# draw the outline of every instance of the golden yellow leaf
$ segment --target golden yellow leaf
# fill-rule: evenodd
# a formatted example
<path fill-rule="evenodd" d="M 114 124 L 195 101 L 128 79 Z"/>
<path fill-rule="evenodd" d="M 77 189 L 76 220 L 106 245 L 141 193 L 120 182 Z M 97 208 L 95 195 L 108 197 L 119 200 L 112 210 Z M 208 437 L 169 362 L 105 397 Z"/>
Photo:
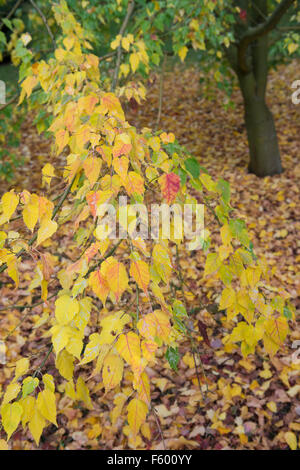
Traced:
<path fill-rule="evenodd" d="M 23 411 L 23 410 L 22 406 L 18 403 L 16 402 L 11 404 L 9 403 L 6 404 L 1 407 L 2 424 L 4 429 L 7 434 L 7 438 L 9 439 L 11 435 L 17 428 L 20 422 Z"/>
<path fill-rule="evenodd" d="M 286 441 L 289 446 L 291 450 L 297 450 L 297 439 L 296 435 L 292 432 L 288 431 L 290 432 L 286 432 L 284 436 Z"/>
<path fill-rule="evenodd" d="M 37 445 L 39 445 L 40 438 L 44 427 L 45 427 L 46 423 L 45 419 L 40 412 L 37 406 L 35 406 L 34 409 L 33 414 L 29 422 L 28 426 L 31 433 Z"/>
<path fill-rule="evenodd" d="M 103 381 L 105 388 L 106 392 L 114 388 L 120 384 L 123 374 L 123 366 L 124 368 L 123 360 L 119 357 L 121 356 L 111 353 L 106 356 L 104 360 L 102 373 Z"/>
<path fill-rule="evenodd" d="M 72 299 L 70 296 L 66 295 L 61 295 L 55 302 L 55 315 L 57 320 L 60 325 L 66 325 L 70 323 L 74 317 L 79 311 L 79 304 L 77 300 L 76 299 Z"/>
<path fill-rule="evenodd" d="M 19 201 L 19 196 L 14 193 L 14 190 L 7 192 L 2 196 L 1 201 L 2 213 L 0 217 L 0 224 L 2 224 L 8 222 L 15 211 L 18 205 Z"/>
<path fill-rule="evenodd" d="M 145 422 L 148 411 L 148 408 L 144 401 L 135 398 L 130 401 L 130 402 L 127 408 L 128 414 L 128 422 L 131 430 L 134 435 L 137 435 L 140 429 L 141 425 Z"/>
<path fill-rule="evenodd" d="M 146 293 L 147 293 L 147 289 L 150 281 L 150 276 L 149 267 L 145 261 L 141 260 L 132 260 L 131 262 L 130 271 L 130 275 L 134 278 L 138 285 L 140 289 L 141 289 Z"/>
<path fill-rule="evenodd" d="M 128 364 L 135 364 L 139 362 L 141 357 L 140 342 L 139 336 L 136 333 L 130 332 L 126 334 L 121 334 L 118 339 L 115 346 L 119 353 Z"/>
<path fill-rule="evenodd" d="M 37 242 L 37 246 L 53 235 L 56 231 L 58 226 L 56 222 L 52 220 L 48 219 L 43 219 L 41 223 L 40 227 L 38 231 Z"/>
<path fill-rule="evenodd" d="M 37 407 L 43 417 L 52 423 L 57 426 L 56 417 L 56 402 L 55 393 L 50 391 L 49 389 L 45 389 L 41 392 L 39 392 L 37 399 Z"/>

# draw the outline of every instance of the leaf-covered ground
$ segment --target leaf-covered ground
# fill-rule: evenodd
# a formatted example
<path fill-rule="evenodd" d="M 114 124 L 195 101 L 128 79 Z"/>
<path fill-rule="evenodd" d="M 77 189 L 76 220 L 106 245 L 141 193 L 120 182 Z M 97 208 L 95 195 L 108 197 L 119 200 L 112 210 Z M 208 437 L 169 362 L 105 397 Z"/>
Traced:
<path fill-rule="evenodd" d="M 294 322 L 289 343 L 270 361 L 261 348 L 256 355 L 243 359 L 238 350 L 224 349 L 222 342 L 229 326 L 224 316 L 213 307 L 218 298 L 218 283 L 213 279 L 203 279 L 204 255 L 199 251 L 180 260 L 182 270 L 186 277 L 186 295 L 190 308 L 196 310 L 202 304 L 213 306 L 191 317 L 191 327 L 202 328 L 202 336 L 198 336 L 201 361 L 196 357 L 197 369 L 189 342 L 182 345 L 178 374 L 172 372 L 163 357 L 148 373 L 152 378 L 152 398 L 156 412 L 150 416 L 152 436 L 144 445 L 149 449 L 195 449 L 287 449 L 300 437 L 300 381 L 299 376 L 300 354 L 300 330 Z M 291 99 L 291 83 L 296 79 L 297 63 L 271 74 L 268 90 L 268 100 L 275 117 L 285 172 L 279 176 L 261 179 L 247 173 L 248 152 L 241 97 L 237 90 L 234 94 L 235 109 L 226 110 L 222 107 L 223 97 L 219 91 L 211 101 L 205 99 L 199 85 L 200 72 L 193 68 L 186 69 L 180 68 L 165 73 L 162 113 L 160 127 L 173 132 L 209 172 L 230 182 L 232 194 L 232 205 L 248 223 L 256 253 L 265 255 L 272 271 L 274 288 L 284 287 L 289 293 L 299 312 L 300 210 L 300 106 L 293 105 Z M 110 418 L 115 392 L 106 395 L 99 376 L 91 377 L 92 367 L 88 365 L 83 368 L 89 385 L 94 408 L 89 411 L 82 402 L 76 409 L 68 398 L 59 399 L 59 429 L 51 425 L 45 430 L 39 449 L 121 449 L 126 447 L 121 418 L 112 427 Z M 11 373 L 9 365 L 21 356 L 30 355 L 34 369 L 41 363 L 46 347 L 43 326 L 39 330 L 34 329 L 44 310 L 40 305 L 31 310 L 3 309 L 12 304 L 34 303 L 38 301 L 34 291 L 21 295 L 21 289 L 13 291 L 8 277 L 7 282 L 1 285 L 0 333 L 2 337 L 17 327 L 8 340 L 8 364 L 0 368 L 0 382 L 3 388 L 9 382 Z M 48 142 L 37 135 L 29 117 L 23 127 L 22 143 L 19 150 L 25 164 L 13 183 L 17 191 L 25 188 L 41 192 L 40 168 L 49 160 L 50 150 Z M 129 111 L 129 121 L 140 127 L 154 127 L 157 119 L 159 96 L 159 76 L 150 87 L 147 103 L 140 107 L 133 106 Z M 12 437 L 11 448 L 16 449 L 36 449 L 31 436 L 16 432 Z M 73 258 L 68 246 L 71 234 L 65 233 L 57 242 L 57 258 Z M 21 288 L 32 279 L 32 260 L 28 258 L 21 263 L 24 278 Z M 51 355 L 45 367 L 49 373 L 54 373 L 54 359 Z M 52 187 L 53 197 L 62 185 L 58 179 Z M 7 190 L 8 184 L 3 182 L 1 192 Z M 161 431 L 157 426 L 157 418 L 161 424 Z M 94 312 L 94 320 L 97 325 L 97 316 Z M 206 332 L 209 340 L 204 341 Z"/>

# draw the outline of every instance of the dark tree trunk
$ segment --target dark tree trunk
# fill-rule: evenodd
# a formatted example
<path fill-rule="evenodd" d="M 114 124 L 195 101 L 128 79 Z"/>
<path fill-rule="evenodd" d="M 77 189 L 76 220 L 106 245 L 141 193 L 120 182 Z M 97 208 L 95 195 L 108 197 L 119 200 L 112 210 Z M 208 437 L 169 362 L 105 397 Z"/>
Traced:
<path fill-rule="evenodd" d="M 277 136 L 273 117 L 265 101 L 265 96 L 259 97 L 254 93 L 246 97 L 242 89 L 244 99 L 245 119 L 249 146 L 250 160 L 248 168 L 250 172 L 260 177 L 270 176 L 282 173 L 282 168 Z"/>
<path fill-rule="evenodd" d="M 273 117 L 266 103 L 266 92 L 268 72 L 268 51 L 269 47 L 268 38 L 269 31 L 276 26 L 282 16 L 294 1 L 290 0 L 282 1 L 272 15 L 269 16 L 267 0 L 240 0 L 238 3 L 240 8 L 244 10 L 247 18 L 247 25 L 241 21 L 236 23 L 235 34 L 239 41 L 237 45 L 233 45 L 225 51 L 229 61 L 238 78 L 244 102 L 245 118 L 249 147 L 250 156 L 249 171 L 260 177 L 271 176 L 282 172 L 281 160 L 276 131 Z"/>

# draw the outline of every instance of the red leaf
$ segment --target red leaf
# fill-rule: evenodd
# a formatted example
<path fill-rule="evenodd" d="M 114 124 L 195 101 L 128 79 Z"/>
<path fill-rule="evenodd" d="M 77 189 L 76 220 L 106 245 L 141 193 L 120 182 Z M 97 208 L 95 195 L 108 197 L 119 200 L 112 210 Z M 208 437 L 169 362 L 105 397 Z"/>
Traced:
<path fill-rule="evenodd" d="M 170 204 L 175 198 L 180 188 L 180 177 L 174 173 L 168 173 L 170 174 L 166 174 L 162 175 L 159 179 L 159 183 L 161 188 L 162 193 L 168 204 Z"/>

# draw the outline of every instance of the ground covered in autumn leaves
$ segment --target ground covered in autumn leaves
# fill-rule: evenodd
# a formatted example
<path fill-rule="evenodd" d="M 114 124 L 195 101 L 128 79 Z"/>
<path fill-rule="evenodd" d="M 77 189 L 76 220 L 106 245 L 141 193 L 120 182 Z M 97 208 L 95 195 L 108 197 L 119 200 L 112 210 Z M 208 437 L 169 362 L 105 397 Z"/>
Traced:
<path fill-rule="evenodd" d="M 214 308 L 220 287 L 214 278 L 203 280 L 204 256 L 200 251 L 179 260 L 186 279 L 186 296 L 191 308 L 195 310 L 202 304 L 209 305 L 208 309 L 195 314 L 191 319 L 192 328 L 202 321 L 208 340 L 198 336 L 201 362 L 196 357 L 197 371 L 189 342 L 183 343 L 178 373 L 172 372 L 164 358 L 147 371 L 152 379 L 152 397 L 157 416 L 150 415 L 151 438 L 145 439 L 145 449 L 202 449 L 287 449 L 291 432 L 299 441 L 300 425 L 300 382 L 299 375 L 300 353 L 300 331 L 296 324 L 292 324 L 292 333 L 289 343 L 270 361 L 261 348 L 256 355 L 243 359 L 238 349 L 224 349 L 222 339 L 226 334 L 229 326 L 224 316 Z M 223 95 L 218 91 L 211 100 L 205 99 L 199 85 L 200 72 L 193 68 L 179 68 L 165 73 L 162 113 L 160 127 L 175 134 L 180 143 L 186 146 L 212 176 L 219 176 L 231 183 L 232 205 L 247 222 L 256 253 L 265 255 L 274 275 L 274 288 L 283 287 L 291 296 L 292 301 L 299 311 L 300 284 L 299 279 L 300 244 L 299 240 L 300 224 L 300 106 L 293 105 L 291 99 L 291 84 L 296 78 L 297 64 L 293 63 L 288 67 L 283 67 L 270 76 L 268 91 L 268 100 L 275 118 L 285 171 L 279 176 L 261 179 L 247 173 L 248 152 L 241 97 L 237 89 L 234 94 L 235 109 L 226 110 L 222 107 Z M 75 409 L 68 398 L 59 399 L 58 429 L 52 425 L 45 429 L 39 449 L 126 449 L 126 440 L 122 433 L 122 420 L 118 419 L 113 426 L 110 420 L 116 391 L 111 392 L 99 400 L 105 391 L 98 375 L 91 378 L 92 367 L 86 364 L 83 368 L 90 388 L 93 408 L 81 403 Z M 7 309 L 13 303 L 19 305 L 37 302 L 34 292 L 13 291 L 8 277 L 7 283 L 1 284 L 0 337 L 15 329 L 8 340 L 8 365 L 0 368 L 0 382 L 3 388 L 9 382 L 11 373 L 9 365 L 21 356 L 31 355 L 33 365 L 38 366 L 47 347 L 43 335 L 43 328 L 35 329 L 43 311 L 41 304 L 31 310 Z M 29 118 L 23 125 L 22 143 L 19 150 L 25 164 L 12 184 L 17 190 L 44 191 L 40 187 L 40 169 L 49 159 L 49 142 L 37 135 Z M 139 127 L 154 127 L 157 118 L 159 97 L 159 78 L 150 87 L 147 102 L 141 107 L 129 109 L 129 121 Z M 13 449 L 37 449 L 31 437 L 16 431 L 10 444 Z M 57 243 L 57 258 L 73 259 L 68 248 L 69 233 L 65 233 Z M 21 262 L 25 283 L 32 279 L 32 261 L 28 258 Z M 54 357 L 50 356 L 45 369 L 55 375 Z M 58 179 L 51 189 L 53 196 L 62 186 Z M 159 418 L 164 441 L 155 421 Z M 8 189 L 9 184 L 3 183 L 1 193 Z M 94 312 L 95 332 L 98 319 Z M 124 308 L 132 300 L 124 299 Z M 49 299 L 49 312 L 53 305 Z"/>

